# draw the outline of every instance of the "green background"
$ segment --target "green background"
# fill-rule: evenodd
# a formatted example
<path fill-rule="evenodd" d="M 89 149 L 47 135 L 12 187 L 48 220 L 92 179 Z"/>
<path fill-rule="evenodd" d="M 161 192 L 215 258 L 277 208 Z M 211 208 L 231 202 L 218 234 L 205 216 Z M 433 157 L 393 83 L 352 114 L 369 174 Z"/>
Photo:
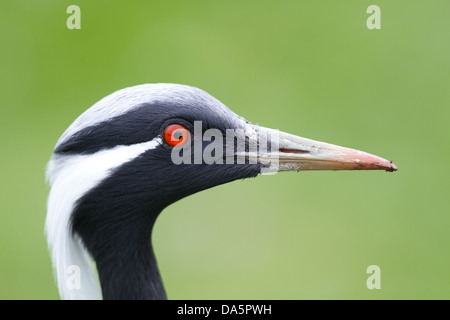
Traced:
<path fill-rule="evenodd" d="M 153 237 L 158 260 L 169 299 L 450 299 L 449 167 L 450 65 L 450 3 L 446 1 L 377 0 L 327 1 L 165 1 L 18 1 L 2 0 L 0 4 L 0 165 L 2 169 L 0 212 L 0 299 L 58 299 L 44 233 L 48 187 L 44 177 L 46 163 L 58 138 L 75 118 L 99 99 L 121 88 L 144 83 L 166 82 L 188 84 L 204 89 L 251 122 L 317 140 L 359 149 L 393 160 L 400 169 L 397 173 L 373 172 L 321 172 L 283 173 L 235 182 L 199 193 L 169 206 L 157 220 Z M 75 3 L 81 7 L 81 30 L 68 30 L 66 7 Z M 381 30 L 368 30 L 366 7 L 375 3 L 381 7 Z M 381 267 L 381 290 L 370 290 L 366 287 L 367 267 L 374 264 Z"/>

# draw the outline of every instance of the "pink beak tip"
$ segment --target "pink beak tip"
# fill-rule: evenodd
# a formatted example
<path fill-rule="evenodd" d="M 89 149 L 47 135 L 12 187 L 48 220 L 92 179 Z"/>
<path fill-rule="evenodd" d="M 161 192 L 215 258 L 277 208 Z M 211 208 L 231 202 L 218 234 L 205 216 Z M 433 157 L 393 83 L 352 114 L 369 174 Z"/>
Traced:
<path fill-rule="evenodd" d="M 398 167 L 394 164 L 392 160 L 388 161 L 390 162 L 390 166 L 385 170 L 388 172 L 393 172 L 398 170 Z"/>

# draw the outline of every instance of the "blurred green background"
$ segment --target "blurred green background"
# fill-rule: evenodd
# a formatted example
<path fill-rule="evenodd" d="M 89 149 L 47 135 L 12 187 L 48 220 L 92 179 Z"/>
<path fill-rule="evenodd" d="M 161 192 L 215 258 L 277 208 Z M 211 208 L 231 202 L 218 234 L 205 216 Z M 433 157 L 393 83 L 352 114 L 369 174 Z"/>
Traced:
<path fill-rule="evenodd" d="M 34 1 L 2 0 L 0 4 L 0 142 L 2 175 L 0 213 L 0 299 L 58 299 L 43 230 L 46 212 L 46 197 L 49 189 L 44 178 L 45 167 L 57 139 L 75 118 L 99 99 L 121 88 L 144 83 L 167 82 L 187 84 L 203 88 L 249 121 L 313 139 L 359 149 L 393 160 L 401 168 L 397 173 L 373 172 L 320 172 L 284 173 L 235 182 L 202 192 L 172 205 L 158 218 L 153 235 L 156 253 L 169 299 L 450 299 L 449 167 L 450 67 L 450 3 L 446 1 L 375 0 L 323 1 L 125 1 Z M 66 7 L 75 3 L 81 7 L 81 30 L 68 30 Z M 366 8 L 373 3 L 381 7 L 381 30 L 368 30 Z M 381 290 L 368 290 L 366 268 L 374 264 L 381 267 Z"/>

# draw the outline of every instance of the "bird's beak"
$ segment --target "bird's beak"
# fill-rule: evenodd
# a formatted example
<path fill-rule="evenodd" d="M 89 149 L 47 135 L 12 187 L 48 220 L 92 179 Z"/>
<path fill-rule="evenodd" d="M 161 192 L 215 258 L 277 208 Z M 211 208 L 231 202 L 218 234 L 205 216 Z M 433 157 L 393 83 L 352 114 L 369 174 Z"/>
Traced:
<path fill-rule="evenodd" d="M 270 147 L 267 152 L 258 152 L 258 160 L 263 163 L 270 163 L 271 167 L 276 169 L 271 171 L 292 171 L 315 170 L 383 170 L 391 172 L 398 170 L 397 166 L 390 161 L 374 155 L 361 151 L 309 139 L 271 129 L 258 126 L 256 130 L 258 138 L 262 135 L 270 136 Z"/>

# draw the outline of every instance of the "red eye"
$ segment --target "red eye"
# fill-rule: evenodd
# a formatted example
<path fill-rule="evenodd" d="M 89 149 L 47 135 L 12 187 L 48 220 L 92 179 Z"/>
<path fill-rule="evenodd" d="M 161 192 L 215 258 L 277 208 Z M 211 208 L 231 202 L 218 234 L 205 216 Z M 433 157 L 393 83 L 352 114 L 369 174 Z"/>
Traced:
<path fill-rule="evenodd" d="M 165 142 L 169 145 L 172 146 L 177 146 L 182 144 L 189 140 L 190 136 L 190 134 L 188 130 L 183 126 L 178 124 L 172 124 L 168 126 L 167 126 L 164 131 L 163 133 Z"/>

